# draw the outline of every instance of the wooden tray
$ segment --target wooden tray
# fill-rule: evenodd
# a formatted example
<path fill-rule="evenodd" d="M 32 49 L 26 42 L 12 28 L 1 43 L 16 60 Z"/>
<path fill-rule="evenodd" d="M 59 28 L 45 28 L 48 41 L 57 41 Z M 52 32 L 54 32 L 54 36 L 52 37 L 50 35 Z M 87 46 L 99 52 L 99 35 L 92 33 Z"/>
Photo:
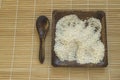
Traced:
<path fill-rule="evenodd" d="M 76 10 L 71 11 L 70 9 L 70 11 L 64 10 L 54 10 L 52 16 L 52 65 L 55 67 L 106 67 L 108 65 L 107 50 L 107 36 L 106 32 L 107 34 L 106 29 L 106 17 L 104 12 L 102 11 L 74 11 Z M 55 38 L 56 24 L 58 20 L 64 16 L 68 15 L 70 14 L 76 14 L 79 18 L 83 19 L 87 19 L 89 17 L 93 17 L 97 18 L 101 21 L 102 27 L 101 36 L 101 40 L 103 43 L 105 47 L 105 51 L 104 55 L 105 55 L 103 59 L 100 63 L 96 64 L 91 63 L 87 64 L 82 64 L 78 63 L 75 61 L 60 61 L 58 57 L 56 55 L 54 51 Z"/>

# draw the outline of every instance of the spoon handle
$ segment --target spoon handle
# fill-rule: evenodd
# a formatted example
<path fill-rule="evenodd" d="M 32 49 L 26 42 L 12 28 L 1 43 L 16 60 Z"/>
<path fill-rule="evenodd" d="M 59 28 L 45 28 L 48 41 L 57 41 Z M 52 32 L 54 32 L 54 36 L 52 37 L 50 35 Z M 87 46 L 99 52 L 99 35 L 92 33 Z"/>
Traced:
<path fill-rule="evenodd" d="M 40 38 L 40 45 L 39 49 L 40 47 L 39 52 L 39 59 L 41 64 L 43 64 L 45 57 L 45 42 L 44 38 Z"/>

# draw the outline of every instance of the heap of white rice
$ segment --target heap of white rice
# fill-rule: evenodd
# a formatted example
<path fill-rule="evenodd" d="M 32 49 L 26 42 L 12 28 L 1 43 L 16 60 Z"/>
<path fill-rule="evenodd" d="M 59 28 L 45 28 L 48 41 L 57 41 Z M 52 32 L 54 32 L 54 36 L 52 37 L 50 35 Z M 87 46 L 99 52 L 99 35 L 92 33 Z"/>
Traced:
<path fill-rule="evenodd" d="M 75 15 L 73 14 L 65 16 L 58 21 L 56 25 L 56 31 L 55 36 L 56 34 L 55 41 L 54 50 L 58 58 L 62 61 L 68 60 L 69 61 L 75 61 L 76 59 L 77 63 L 85 64 L 86 63 L 99 63 L 102 59 L 103 61 L 104 54 L 104 50 L 105 52 L 104 46 L 100 39 L 101 33 L 100 35 L 101 29 L 101 25 L 100 20 L 97 19 L 92 17 L 93 18 L 90 18 L 86 20 L 82 20 Z"/>

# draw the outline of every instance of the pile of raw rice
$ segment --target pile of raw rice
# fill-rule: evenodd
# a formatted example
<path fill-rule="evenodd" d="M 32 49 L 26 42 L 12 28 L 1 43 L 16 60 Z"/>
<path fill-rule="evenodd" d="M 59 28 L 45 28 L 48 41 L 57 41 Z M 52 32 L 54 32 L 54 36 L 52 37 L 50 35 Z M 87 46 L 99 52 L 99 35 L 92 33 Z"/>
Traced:
<path fill-rule="evenodd" d="M 55 42 L 54 49 L 55 53 L 60 60 L 63 61 L 67 60 L 70 61 L 77 61 L 75 62 L 83 64 L 88 63 L 98 63 L 103 60 L 104 54 L 104 50 L 105 52 L 104 46 L 100 39 L 101 35 L 100 33 L 101 31 L 101 24 L 100 20 L 92 17 L 86 20 L 82 20 L 76 15 L 73 14 L 65 16 L 59 20 L 58 21 L 56 25 Z"/>

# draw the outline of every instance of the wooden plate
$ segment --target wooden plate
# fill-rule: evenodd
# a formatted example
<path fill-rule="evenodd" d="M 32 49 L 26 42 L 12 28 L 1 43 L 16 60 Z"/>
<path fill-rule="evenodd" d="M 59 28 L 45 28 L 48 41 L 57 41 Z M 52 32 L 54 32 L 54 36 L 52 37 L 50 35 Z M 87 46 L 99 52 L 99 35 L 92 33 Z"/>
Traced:
<path fill-rule="evenodd" d="M 104 12 L 102 11 L 78 11 L 72 10 L 74 11 L 69 10 L 71 11 L 63 10 L 54 10 L 52 14 L 52 65 L 55 67 L 106 67 L 108 65 L 107 50 L 107 39 L 106 24 L 106 17 Z M 91 63 L 87 64 L 82 64 L 78 63 L 75 61 L 60 61 L 58 57 L 56 55 L 54 51 L 55 39 L 56 24 L 59 19 L 67 15 L 71 15 L 69 14 L 76 14 L 79 18 L 84 19 L 82 20 L 89 18 L 87 17 L 92 17 L 96 18 L 100 20 L 102 25 L 101 38 L 100 38 L 103 43 L 105 47 L 105 51 L 104 55 L 105 55 L 103 59 L 100 63 L 96 64 Z"/>

